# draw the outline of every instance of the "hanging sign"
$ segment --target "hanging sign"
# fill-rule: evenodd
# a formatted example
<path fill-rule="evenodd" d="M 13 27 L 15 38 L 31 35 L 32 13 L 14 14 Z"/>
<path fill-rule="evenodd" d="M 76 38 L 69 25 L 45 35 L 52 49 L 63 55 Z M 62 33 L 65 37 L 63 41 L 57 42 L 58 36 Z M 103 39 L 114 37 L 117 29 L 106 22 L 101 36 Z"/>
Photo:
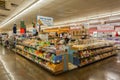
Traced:
<path fill-rule="evenodd" d="M 40 23 L 46 26 L 53 26 L 53 18 L 51 17 L 39 16 L 37 16 L 37 20 L 39 24 Z"/>
<path fill-rule="evenodd" d="M 26 28 L 26 26 L 24 21 L 20 21 L 20 27 L 22 28 Z"/>

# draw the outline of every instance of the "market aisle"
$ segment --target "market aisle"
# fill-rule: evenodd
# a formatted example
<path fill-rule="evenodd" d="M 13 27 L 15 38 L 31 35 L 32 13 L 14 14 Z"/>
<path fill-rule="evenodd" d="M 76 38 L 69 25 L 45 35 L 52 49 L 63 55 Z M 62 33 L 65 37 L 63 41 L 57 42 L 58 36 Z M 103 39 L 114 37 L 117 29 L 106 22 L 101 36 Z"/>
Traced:
<path fill-rule="evenodd" d="M 118 56 L 115 56 L 99 62 L 93 64 L 80 69 L 78 69 L 68 72 L 55 76 L 41 68 L 37 65 L 30 61 L 20 56 L 9 50 L 4 48 L 5 47 L 0 46 L 0 80 L 120 80 L 120 58 L 118 53 Z"/>

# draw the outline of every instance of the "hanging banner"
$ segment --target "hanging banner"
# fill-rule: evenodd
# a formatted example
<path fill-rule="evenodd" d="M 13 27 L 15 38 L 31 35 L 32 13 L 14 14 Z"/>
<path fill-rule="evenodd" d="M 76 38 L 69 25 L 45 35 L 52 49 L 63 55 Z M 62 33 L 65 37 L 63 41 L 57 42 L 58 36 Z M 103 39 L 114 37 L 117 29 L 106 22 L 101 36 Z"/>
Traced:
<path fill-rule="evenodd" d="M 51 17 L 39 16 L 37 16 L 37 22 L 40 24 L 42 24 L 46 26 L 53 26 L 53 18 Z"/>
<path fill-rule="evenodd" d="M 20 21 L 20 27 L 22 28 L 26 28 L 25 23 L 24 21 Z"/>
<path fill-rule="evenodd" d="M 26 33 L 26 26 L 24 21 L 20 21 L 20 33 L 22 34 Z"/>

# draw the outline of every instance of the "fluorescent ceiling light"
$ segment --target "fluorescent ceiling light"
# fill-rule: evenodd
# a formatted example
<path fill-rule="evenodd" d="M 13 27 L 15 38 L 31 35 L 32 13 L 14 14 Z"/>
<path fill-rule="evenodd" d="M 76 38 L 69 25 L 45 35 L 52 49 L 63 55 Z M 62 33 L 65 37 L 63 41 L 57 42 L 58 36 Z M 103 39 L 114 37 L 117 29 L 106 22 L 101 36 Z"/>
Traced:
<path fill-rule="evenodd" d="M 0 28 L 4 27 L 6 25 L 12 21 L 13 21 L 19 17 L 24 15 L 22 14 L 26 14 L 27 13 L 32 9 L 36 7 L 38 6 L 36 5 L 39 5 L 42 0 L 39 0 L 31 6 L 24 10 L 20 13 L 14 17 L 10 19 L 8 19 L 0 24 Z"/>
<path fill-rule="evenodd" d="M 81 18 L 76 18 L 72 20 L 63 21 L 59 22 L 58 22 L 54 25 L 59 25 L 68 23 L 72 23 L 86 21 L 84 22 L 91 20 L 96 20 L 100 18 L 110 17 L 113 16 L 120 15 L 120 11 L 116 11 L 116 12 L 109 13 L 105 13 L 103 14 L 90 16 Z"/>

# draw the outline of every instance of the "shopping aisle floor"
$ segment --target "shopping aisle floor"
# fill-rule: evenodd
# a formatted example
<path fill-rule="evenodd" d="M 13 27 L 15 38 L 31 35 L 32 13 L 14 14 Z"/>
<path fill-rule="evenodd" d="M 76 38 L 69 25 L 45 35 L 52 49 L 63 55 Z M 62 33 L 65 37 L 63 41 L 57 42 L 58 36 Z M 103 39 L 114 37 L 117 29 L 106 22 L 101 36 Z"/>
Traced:
<path fill-rule="evenodd" d="M 32 62 L 16 54 L 8 49 L 3 48 L 5 47 L 0 46 L 0 80 L 120 80 L 120 57 L 118 52 L 118 56 L 114 56 L 112 57 L 101 61 L 90 65 L 83 68 L 78 69 L 68 72 L 58 75 L 57 76 L 53 75 L 50 73 L 46 71 L 42 68 L 39 67 L 39 66 Z"/>

